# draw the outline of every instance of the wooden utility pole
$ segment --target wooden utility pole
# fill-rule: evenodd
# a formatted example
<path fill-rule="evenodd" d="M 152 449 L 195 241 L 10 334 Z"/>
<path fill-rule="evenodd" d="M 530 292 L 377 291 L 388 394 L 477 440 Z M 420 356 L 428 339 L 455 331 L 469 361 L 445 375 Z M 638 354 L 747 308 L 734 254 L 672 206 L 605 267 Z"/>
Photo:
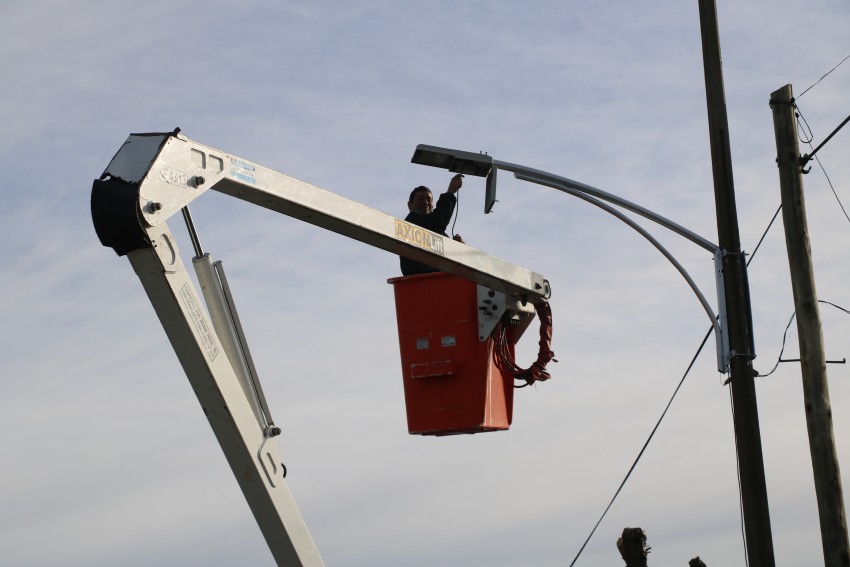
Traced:
<path fill-rule="evenodd" d="M 736 438 L 747 551 L 750 566 L 771 567 L 775 565 L 757 407 L 752 359 L 754 355 L 749 296 L 746 279 L 746 263 L 741 251 L 731 163 L 731 156 L 723 80 L 715 0 L 699 0 L 700 19 L 712 163 L 715 192 L 719 245 L 724 252 L 723 271 L 727 310 L 727 330 L 731 354 L 730 368 L 731 392 L 734 409 L 734 429 Z"/>
<path fill-rule="evenodd" d="M 841 479 L 833 431 L 822 330 L 814 278 L 803 191 L 801 156 L 799 150 L 796 115 L 794 110 L 792 88 L 789 84 L 772 93 L 770 100 L 773 116 L 786 242 L 796 314 L 805 410 L 822 539 L 825 567 L 850 567 L 850 554 Z"/>

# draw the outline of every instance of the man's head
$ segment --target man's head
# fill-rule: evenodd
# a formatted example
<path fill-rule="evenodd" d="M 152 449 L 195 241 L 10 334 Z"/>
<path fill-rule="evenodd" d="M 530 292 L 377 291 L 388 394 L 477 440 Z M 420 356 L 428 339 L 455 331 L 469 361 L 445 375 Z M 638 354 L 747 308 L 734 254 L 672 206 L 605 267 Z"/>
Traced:
<path fill-rule="evenodd" d="M 412 212 L 427 214 L 433 212 L 433 198 L 431 190 L 424 186 L 418 186 L 410 194 L 408 204 L 408 209 Z"/>

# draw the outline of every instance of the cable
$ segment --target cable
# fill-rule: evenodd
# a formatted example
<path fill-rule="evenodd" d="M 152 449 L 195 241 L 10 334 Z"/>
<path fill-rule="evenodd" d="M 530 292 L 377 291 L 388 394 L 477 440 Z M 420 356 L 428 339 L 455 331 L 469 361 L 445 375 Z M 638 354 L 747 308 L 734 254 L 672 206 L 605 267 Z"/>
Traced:
<path fill-rule="evenodd" d="M 825 177 L 832 192 L 835 197 L 837 202 L 845 217 L 850 223 L 850 216 L 844 206 L 839 197 L 831 180 L 821 162 L 816 156 L 815 160 L 818 164 Z"/>
<path fill-rule="evenodd" d="M 665 408 L 639 453 L 611 500 L 571 563 L 570 567 L 574 565 L 599 526 L 621 491 L 640 460 L 661 423 L 672 404 L 674 399 L 696 361 L 707 341 L 713 331 L 713 327 L 710 327 L 685 372 L 681 378 Z"/>
<path fill-rule="evenodd" d="M 808 129 L 808 139 L 804 139 L 805 137 L 801 134 L 797 134 L 800 141 L 811 146 L 814 136 L 811 129 L 807 121 L 802 114 L 800 109 L 795 100 L 794 99 L 791 103 L 793 107 L 796 111 L 798 117 L 802 120 L 797 123 L 799 133 L 803 125 L 807 131 Z"/>
<path fill-rule="evenodd" d="M 777 361 L 771 370 L 765 374 L 757 374 L 758 377 L 765 377 L 769 376 L 775 372 L 782 361 L 782 356 L 784 352 L 786 344 L 787 334 L 796 316 L 796 310 L 792 315 L 783 334 L 782 345 Z M 838 309 L 850 315 L 850 311 L 831 302 L 823 300 L 819 300 L 816 302 L 826 304 Z"/>
<path fill-rule="evenodd" d="M 836 200 L 845 217 L 850 223 L 850 216 L 840 199 L 835 188 L 822 163 L 815 155 L 816 151 L 821 147 L 850 119 L 850 115 L 848 118 L 823 142 L 812 153 L 807 155 L 809 159 L 813 157 L 818 164 L 825 177 Z M 807 144 L 812 148 L 813 134 L 798 104 L 794 101 L 794 107 L 799 117 L 809 131 L 809 139 L 804 141 L 801 135 L 800 140 Z M 801 163 L 804 167 L 805 162 Z M 798 128 L 799 130 L 799 121 Z"/>
<path fill-rule="evenodd" d="M 846 309 L 828 301 L 822 300 L 818 300 L 819 303 L 823 303 L 829 305 L 842 311 L 850 315 L 850 310 Z"/>
<path fill-rule="evenodd" d="M 801 158 L 801 165 L 804 166 L 826 143 L 830 141 L 833 136 L 850 121 L 850 114 L 848 117 L 843 120 L 824 140 L 817 148 L 813 149 L 812 154 L 807 154 Z"/>
<path fill-rule="evenodd" d="M 834 71 L 850 57 L 848 54 L 845 58 L 829 71 L 823 75 L 820 79 L 813 84 L 802 92 L 797 98 L 801 97 L 818 84 L 825 78 Z"/>
<path fill-rule="evenodd" d="M 747 550 L 746 539 L 746 533 L 744 520 L 743 497 L 742 481 L 741 479 L 740 464 L 737 456 L 739 451 L 738 446 L 738 440 L 736 435 L 734 438 L 735 443 L 736 465 L 737 478 L 739 491 L 739 503 L 740 525 L 742 539 L 744 549 Z M 734 424 L 735 416 L 734 401 L 731 388 L 729 388 L 730 408 Z M 745 550 L 744 556 L 745 566 L 749 566 L 748 556 Z"/>
<path fill-rule="evenodd" d="M 748 267 L 764 240 L 769 231 L 776 219 L 780 211 L 781 211 L 782 205 L 780 204 L 773 216 L 767 227 L 763 233 L 746 264 Z"/>
<path fill-rule="evenodd" d="M 454 221 L 452 225 L 451 232 L 452 238 L 456 238 L 455 228 L 459 215 L 460 191 L 456 191 L 454 194 L 456 200 L 456 204 Z M 459 174 L 456 177 L 464 178 L 462 174 Z"/>
<path fill-rule="evenodd" d="M 546 370 L 547 364 L 551 361 L 557 362 L 551 349 L 552 331 L 552 313 L 551 308 L 547 301 L 541 301 L 533 305 L 540 321 L 539 344 L 538 356 L 534 363 L 525 370 L 517 365 L 511 348 L 515 341 L 512 341 L 508 338 L 504 323 L 500 321 L 491 337 L 494 360 L 500 371 L 511 376 L 516 380 L 526 382 L 514 388 L 519 388 L 531 385 L 535 382 L 548 380 L 551 376 Z"/>
<path fill-rule="evenodd" d="M 796 315 L 796 310 L 792 315 L 787 325 L 783 334 L 782 344 L 780 352 L 776 363 L 772 369 L 765 374 L 759 373 L 755 375 L 758 377 L 765 377 L 769 376 L 774 373 L 777 369 L 780 363 L 785 349 L 786 343 L 787 334 Z"/>
<path fill-rule="evenodd" d="M 459 192 L 455 193 L 456 201 L 455 216 L 454 221 L 452 225 L 451 232 L 452 238 L 456 237 L 455 228 L 456 224 L 459 214 Z"/>

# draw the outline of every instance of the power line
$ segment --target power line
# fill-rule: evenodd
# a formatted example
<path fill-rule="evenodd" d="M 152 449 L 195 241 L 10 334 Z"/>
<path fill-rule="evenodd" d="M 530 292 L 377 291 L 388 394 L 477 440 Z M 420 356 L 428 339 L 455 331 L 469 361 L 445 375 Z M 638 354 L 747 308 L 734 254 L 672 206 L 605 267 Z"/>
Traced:
<path fill-rule="evenodd" d="M 574 565 L 599 526 L 616 499 L 624 487 L 645 451 L 671 406 L 673 401 L 682 385 L 696 361 L 707 341 L 713 331 L 713 327 L 711 327 L 706 334 L 684 374 L 681 378 L 665 408 L 639 453 L 614 495 L 573 560 L 570 564 L 570 567 Z"/>
<path fill-rule="evenodd" d="M 733 435 L 736 448 L 736 468 L 739 493 L 739 510 L 741 535 L 745 551 L 746 549 L 746 531 L 744 519 L 743 487 L 742 482 L 740 468 L 738 461 L 738 437 Z M 732 412 L 733 422 L 735 418 L 734 400 L 731 389 L 729 389 L 730 411 Z M 749 559 L 746 551 L 744 554 L 744 560 L 745 566 L 749 567 Z"/>
<path fill-rule="evenodd" d="M 819 158 L 815 157 L 815 161 L 817 162 L 823 173 L 830 187 L 835 198 L 845 217 L 850 223 L 850 216 L 845 208 L 842 203 L 828 175 Z"/>
<path fill-rule="evenodd" d="M 845 125 L 850 121 L 850 116 L 848 116 L 842 123 L 831 132 L 817 148 L 814 148 L 811 154 L 807 154 L 801 158 L 801 166 L 805 166 L 805 165 L 831 138 Z"/>
<path fill-rule="evenodd" d="M 785 349 L 788 332 L 796 316 L 796 310 L 791 316 L 783 334 L 782 345 L 778 356 L 777 361 L 771 370 L 765 374 L 760 374 L 756 375 L 761 378 L 772 375 L 777 369 L 780 363 L 783 362 L 782 357 Z M 823 300 L 818 300 L 818 303 L 821 303 L 829 305 L 850 315 L 850 310 L 844 308 L 831 302 Z"/>
<path fill-rule="evenodd" d="M 821 147 L 842 127 L 850 120 L 850 115 L 840 126 L 834 130 L 832 134 L 819 145 L 812 153 L 807 155 L 809 158 L 814 157 L 824 175 L 835 198 L 846 219 L 850 222 L 850 216 L 840 199 L 834 186 L 821 161 L 815 154 L 817 150 Z M 800 136 L 800 140 L 811 148 L 814 136 L 810 126 L 803 115 L 798 103 L 794 100 L 793 105 L 802 123 L 808 131 L 807 140 Z M 804 167 L 805 162 L 801 163 Z"/>
<path fill-rule="evenodd" d="M 820 79 L 813 84 L 802 92 L 797 98 L 801 97 L 818 84 L 825 78 L 834 71 L 842 64 L 848 59 L 850 59 L 850 55 L 848 55 L 834 67 L 829 71 L 823 75 Z"/>
<path fill-rule="evenodd" d="M 794 320 L 796 315 L 796 310 L 790 318 L 783 334 L 782 343 L 779 355 L 777 361 L 771 370 L 765 374 L 758 373 L 756 377 L 765 377 L 769 376 L 774 373 L 777 369 L 781 361 L 785 348 L 786 344 L 787 334 Z"/>
<path fill-rule="evenodd" d="M 782 205 L 780 204 L 767 226 L 750 256 L 747 262 L 748 267 L 755 255 L 762 244 L 765 238 L 772 226 L 778 216 L 779 212 L 781 211 Z"/>

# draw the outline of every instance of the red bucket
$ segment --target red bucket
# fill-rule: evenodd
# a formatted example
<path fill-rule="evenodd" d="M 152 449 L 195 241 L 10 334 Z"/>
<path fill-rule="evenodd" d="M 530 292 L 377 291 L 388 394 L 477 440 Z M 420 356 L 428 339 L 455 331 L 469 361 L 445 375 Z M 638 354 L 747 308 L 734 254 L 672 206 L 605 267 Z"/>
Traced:
<path fill-rule="evenodd" d="M 479 340 L 477 294 L 476 283 L 441 272 L 389 279 L 394 289 L 408 428 L 410 434 L 433 435 L 465 434 L 509 429 L 512 418 L 513 394 L 513 377 L 502 373 L 494 363 L 492 340 Z"/>

